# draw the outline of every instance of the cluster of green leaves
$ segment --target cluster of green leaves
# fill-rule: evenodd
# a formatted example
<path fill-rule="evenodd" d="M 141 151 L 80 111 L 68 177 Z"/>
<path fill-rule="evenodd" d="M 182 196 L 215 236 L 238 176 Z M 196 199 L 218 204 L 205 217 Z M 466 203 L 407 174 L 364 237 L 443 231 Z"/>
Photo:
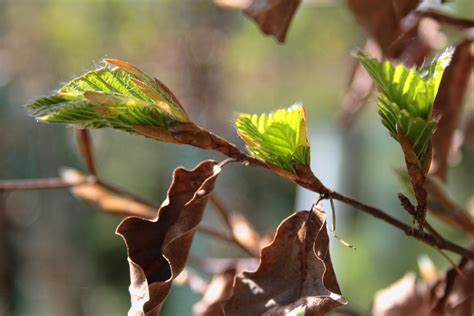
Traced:
<path fill-rule="evenodd" d="M 100 128 L 109 127 L 132 132 L 136 126 L 158 126 L 166 129 L 178 123 L 189 122 L 189 118 L 182 107 L 169 89 L 159 81 L 147 75 L 137 68 L 123 61 L 112 59 L 105 59 L 105 66 L 88 72 L 81 76 L 74 79 L 61 88 L 52 96 L 41 98 L 26 106 L 37 119 L 46 122 L 78 125 L 84 128 Z M 239 116 L 236 122 L 237 131 L 245 142 L 251 154 L 256 158 L 294 173 L 298 165 L 308 166 L 310 162 L 310 150 L 306 134 L 306 122 L 304 110 L 301 105 L 295 105 L 290 108 L 277 111 L 269 114 L 255 115 L 243 114 Z"/>
<path fill-rule="evenodd" d="M 188 121 L 188 117 L 179 103 L 162 83 L 150 77 L 135 67 L 125 62 L 113 59 L 105 59 L 105 66 L 89 72 L 71 81 L 57 91 L 55 95 L 38 99 L 33 103 L 26 106 L 38 120 L 54 123 L 73 124 L 86 128 L 97 128 L 110 127 L 130 131 L 132 126 L 153 126 L 168 127 L 178 122 Z"/>
<path fill-rule="evenodd" d="M 444 71 L 449 64 L 453 53 L 453 48 L 448 48 L 429 65 L 418 69 L 408 69 L 402 64 L 395 66 L 389 61 L 380 62 L 362 52 L 358 52 L 357 57 L 375 82 L 380 92 L 378 103 L 379 112 L 383 123 L 390 132 L 391 136 L 398 141 L 397 128 L 398 126 L 408 139 L 419 161 L 423 163 L 430 139 L 437 125 L 437 118 L 433 117 L 432 112 L 433 106 Z"/>
<path fill-rule="evenodd" d="M 299 103 L 287 109 L 281 109 L 269 114 L 254 115 L 246 114 L 242 114 L 237 118 L 236 123 L 237 131 L 246 144 L 247 148 L 254 157 L 262 160 L 294 173 L 298 165 L 310 166 L 310 147 L 307 140 L 306 123 L 306 119 L 304 109 Z"/>

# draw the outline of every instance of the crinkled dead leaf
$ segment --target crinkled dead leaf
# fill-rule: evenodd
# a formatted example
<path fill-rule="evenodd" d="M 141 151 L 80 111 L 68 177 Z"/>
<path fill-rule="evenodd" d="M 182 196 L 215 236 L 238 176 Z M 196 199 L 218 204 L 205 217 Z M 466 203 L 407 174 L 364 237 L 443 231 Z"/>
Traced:
<path fill-rule="evenodd" d="M 263 33 L 274 36 L 279 42 L 284 43 L 288 29 L 292 19 L 301 1 L 299 0 L 253 0 L 251 4 L 244 10 L 244 13 L 255 21 L 259 26 Z"/>
<path fill-rule="evenodd" d="M 233 287 L 234 277 L 236 273 L 236 269 L 228 269 L 222 273 L 215 275 L 209 285 L 204 294 L 202 299 L 193 306 L 193 311 L 194 315 L 203 316 L 225 316 L 223 309 L 221 305 L 222 302 L 230 298 L 233 292 Z"/>
<path fill-rule="evenodd" d="M 202 216 L 209 197 L 213 190 L 217 176 L 221 169 L 219 164 L 211 160 L 207 160 L 198 165 L 194 170 L 187 170 L 179 167 L 174 171 L 173 178 L 166 200 L 158 211 L 156 219 L 150 220 L 137 217 L 130 217 L 124 220 L 117 228 L 117 234 L 122 236 L 127 246 L 131 280 L 130 291 L 132 305 L 128 315 L 154 315 L 159 312 L 171 288 L 172 282 L 184 268 L 187 260 L 192 240 Z"/>
<path fill-rule="evenodd" d="M 72 194 L 79 199 L 89 202 L 95 205 L 105 212 L 122 216 L 128 216 L 133 215 L 145 218 L 153 218 L 156 214 L 156 209 L 123 196 L 119 196 L 112 193 L 100 184 L 98 183 L 85 183 L 86 176 L 74 169 L 64 169 L 61 173 L 62 179 L 67 183 L 73 184 L 77 183 L 81 183 L 83 184 L 74 185 L 71 189 Z"/>
<path fill-rule="evenodd" d="M 425 186 L 426 174 L 430 163 L 430 159 L 425 160 L 425 165 L 421 166 L 416 154 L 413 149 L 408 139 L 397 125 L 398 139 L 403 151 L 407 170 L 410 180 L 417 202 L 416 212 L 413 215 L 421 230 L 423 228 L 426 214 L 427 200 L 428 195 Z M 431 146 L 428 146 L 428 150 L 427 157 L 431 157 Z"/>
<path fill-rule="evenodd" d="M 431 172 L 442 180 L 447 181 L 448 156 L 452 148 L 454 134 L 459 124 L 462 113 L 464 96 L 467 88 L 472 67 L 474 67 L 474 41 L 470 40 L 465 40 L 457 46 L 451 63 L 446 70 L 441 83 L 438 95 L 434 104 L 433 112 L 435 116 L 440 116 L 437 129 L 432 137 L 433 153 L 433 166 Z"/>
<path fill-rule="evenodd" d="M 423 59 L 429 51 L 425 44 L 418 38 L 417 31 L 417 21 L 412 21 L 412 23 L 403 23 L 403 19 L 418 6 L 420 0 L 387 0 L 383 1 L 377 0 L 350 0 L 347 2 L 350 9 L 355 16 L 358 23 L 362 25 L 370 37 L 374 38 L 381 48 L 385 57 L 394 58 L 400 57 L 408 46 L 416 47 L 421 53 Z"/>
<path fill-rule="evenodd" d="M 444 277 L 440 279 L 438 283 L 431 289 L 431 307 L 430 316 L 452 315 L 455 316 L 468 316 L 473 315 L 474 311 L 474 261 L 462 258 L 457 266 L 457 269 L 453 268 L 447 271 Z M 458 273 L 459 269 L 462 273 L 462 275 Z"/>
<path fill-rule="evenodd" d="M 463 138 L 461 146 L 463 150 L 466 146 L 470 146 L 474 144 L 474 112 L 470 111 L 472 112 L 468 115 L 467 121 L 463 130 Z"/>
<path fill-rule="evenodd" d="M 283 315 L 298 308 L 305 307 L 306 315 L 322 315 L 347 302 L 341 295 L 329 255 L 329 240 L 326 229 L 325 213 L 320 208 L 312 211 L 304 211 L 294 214 L 283 221 L 278 228 L 273 241 L 270 245 L 262 249 L 260 265 L 255 272 L 243 272 L 236 277 L 233 296 L 224 305 L 225 315 Z"/>
<path fill-rule="evenodd" d="M 420 265 L 420 269 L 430 270 L 429 275 L 425 282 L 417 281 L 414 273 L 408 273 L 401 279 L 392 285 L 376 293 L 371 313 L 376 316 L 473 316 L 474 300 L 474 261 L 462 258 L 457 266 L 450 269 L 445 273 L 440 275 L 430 263 L 428 269 L 425 265 Z M 421 272 L 426 275 L 426 270 Z M 459 270 L 463 274 L 458 274 Z"/>
<path fill-rule="evenodd" d="M 397 135 L 404 154 L 407 170 L 410 177 L 413 188 L 417 201 L 422 202 L 426 205 L 427 194 L 424 185 L 426 177 L 427 166 L 421 166 L 419 161 L 409 141 L 403 132 L 397 127 Z M 429 166 L 429 162 L 427 165 Z"/>
<path fill-rule="evenodd" d="M 377 316 L 427 316 L 429 311 L 429 302 L 426 296 L 427 292 L 426 288 L 416 283 L 416 275 L 413 273 L 407 273 L 403 278 L 388 287 L 381 290 L 375 294 L 372 310 L 372 315 Z"/>

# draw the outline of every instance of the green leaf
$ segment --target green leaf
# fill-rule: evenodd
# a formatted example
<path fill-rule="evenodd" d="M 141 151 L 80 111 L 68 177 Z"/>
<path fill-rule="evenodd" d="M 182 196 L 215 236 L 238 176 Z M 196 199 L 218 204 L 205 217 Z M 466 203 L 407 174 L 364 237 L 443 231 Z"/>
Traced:
<path fill-rule="evenodd" d="M 444 71 L 449 64 L 454 50 L 448 47 L 443 53 L 433 60 L 431 64 L 426 67 L 418 69 L 410 69 L 401 64 L 396 66 L 389 61 L 380 62 L 362 52 L 357 52 L 357 57 L 374 81 L 380 92 L 378 103 L 379 113 L 385 126 L 393 137 L 398 141 L 396 126 L 398 125 L 407 137 L 420 162 L 424 161 L 428 144 L 437 124 L 437 118 L 432 117 L 433 106 Z"/>
<path fill-rule="evenodd" d="M 134 66 L 122 61 L 111 59 L 104 60 L 106 66 L 90 71 L 83 75 L 74 79 L 58 90 L 54 95 L 38 99 L 27 107 L 37 119 L 45 122 L 80 125 L 85 128 L 98 128 L 109 127 L 131 131 L 133 126 L 157 126 L 166 128 L 178 122 L 185 122 L 189 120 L 184 110 L 168 88 L 159 81 L 148 76 Z"/>
<path fill-rule="evenodd" d="M 294 173 L 298 165 L 310 166 L 310 147 L 307 140 L 306 121 L 304 109 L 301 105 L 297 104 L 287 109 L 281 109 L 269 114 L 254 115 L 246 114 L 242 114 L 237 118 L 236 123 L 237 132 L 244 141 L 249 151 L 254 157 Z"/>

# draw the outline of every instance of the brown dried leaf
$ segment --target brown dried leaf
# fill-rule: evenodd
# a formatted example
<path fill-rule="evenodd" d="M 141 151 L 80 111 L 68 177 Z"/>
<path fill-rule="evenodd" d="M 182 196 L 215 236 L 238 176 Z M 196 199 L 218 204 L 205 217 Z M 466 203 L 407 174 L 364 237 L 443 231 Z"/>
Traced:
<path fill-rule="evenodd" d="M 233 287 L 234 277 L 236 273 L 236 269 L 229 269 L 220 274 L 214 276 L 212 280 L 204 294 L 203 298 L 193 306 L 193 314 L 201 316 L 225 316 L 221 303 L 231 297 L 233 293 Z"/>
<path fill-rule="evenodd" d="M 432 213 L 439 218 L 448 224 L 452 225 L 474 237 L 474 218 L 469 215 L 468 211 L 464 209 L 456 203 L 453 200 L 444 189 L 438 178 L 434 178 L 428 175 L 425 182 L 425 188 L 429 194 L 428 199 L 428 205 Z"/>
<path fill-rule="evenodd" d="M 437 97 L 435 101 L 433 110 L 435 116 L 440 116 L 438 126 L 432 138 L 433 152 L 433 165 L 430 171 L 434 175 L 445 181 L 447 180 L 448 157 L 452 150 L 453 138 L 456 130 L 459 124 L 463 108 L 463 100 L 469 80 L 471 69 L 474 65 L 474 55 L 473 53 L 474 41 L 470 40 L 466 40 L 458 45 L 452 59 L 451 63 L 448 67 L 442 79 Z"/>
<path fill-rule="evenodd" d="M 461 146 L 462 149 L 473 144 L 474 144 L 474 112 L 471 112 L 467 119 L 467 121 L 463 130 L 463 140 Z"/>
<path fill-rule="evenodd" d="M 375 316 L 427 316 L 429 311 L 429 302 L 426 296 L 427 292 L 425 288 L 416 284 L 416 275 L 413 273 L 407 273 L 403 278 L 388 287 L 377 292 L 374 298 L 374 302 L 372 308 L 372 314 Z"/>
<path fill-rule="evenodd" d="M 173 281 L 184 268 L 187 260 L 192 240 L 198 225 L 201 221 L 206 204 L 215 184 L 216 178 L 222 168 L 215 161 L 207 160 L 198 165 L 194 170 L 187 170 L 179 167 L 174 171 L 172 183 L 168 192 L 167 198 L 158 211 L 157 216 L 153 221 L 137 217 L 130 217 L 124 220 L 117 228 L 117 234 L 122 236 L 127 246 L 131 280 L 130 291 L 132 304 L 129 315 L 154 315 L 159 312 L 170 290 Z"/>
<path fill-rule="evenodd" d="M 97 183 L 87 183 L 85 175 L 74 169 L 65 169 L 61 172 L 61 176 L 64 181 L 72 184 L 81 183 L 83 184 L 74 185 L 71 189 L 72 194 L 76 196 L 79 199 L 92 203 L 104 211 L 115 215 L 126 216 L 132 215 L 147 218 L 153 218 L 156 214 L 156 209 L 125 197 L 113 194 L 101 185 Z"/>
<path fill-rule="evenodd" d="M 389 58 L 395 58 L 400 57 L 408 46 L 417 47 L 419 51 L 424 51 L 428 48 L 419 39 L 417 33 L 417 27 L 418 21 L 408 21 L 409 23 L 402 23 L 404 18 L 418 6 L 419 0 L 388 0 L 384 1 L 376 0 L 348 0 L 348 6 L 355 16 L 359 24 L 363 26 L 370 37 L 374 38 L 381 48 L 384 55 Z"/>
<path fill-rule="evenodd" d="M 429 165 L 431 154 L 431 146 L 429 146 L 426 155 L 427 158 L 424 166 L 421 166 L 419 161 L 408 139 L 397 125 L 397 133 L 398 139 L 404 153 L 405 160 L 408 173 L 410 177 L 411 182 L 418 204 L 423 210 L 426 206 L 427 202 L 427 192 L 425 188 L 426 171 Z"/>
<path fill-rule="evenodd" d="M 275 36 L 279 42 L 284 43 L 288 29 L 292 19 L 301 1 L 302 0 L 254 0 L 244 11 L 244 13 L 255 21 L 259 26 L 262 32 L 266 34 Z"/>
<path fill-rule="evenodd" d="M 373 316 L 443 316 L 447 315 L 456 316 L 471 316 L 473 312 L 474 294 L 474 261 L 462 258 L 457 266 L 450 269 L 445 273 L 438 277 L 434 267 L 430 262 L 428 269 L 430 274 L 427 282 L 416 282 L 416 278 L 414 273 L 407 273 L 403 278 L 392 285 L 376 293 L 372 309 Z M 426 264 L 419 267 L 426 269 Z M 458 274 L 459 270 L 463 274 Z"/>
<path fill-rule="evenodd" d="M 463 258 L 462 257 L 456 269 L 462 271 L 462 276 L 457 272 L 455 268 L 452 268 L 446 272 L 445 276 L 431 289 L 431 307 L 430 316 L 451 315 L 458 316 L 469 316 L 473 314 L 474 292 L 474 261 Z"/>
<path fill-rule="evenodd" d="M 244 272 L 237 276 L 234 287 L 234 294 L 224 305 L 225 315 L 282 315 L 300 306 L 305 307 L 306 314 L 313 315 L 321 315 L 341 305 L 346 304 L 346 300 L 341 295 L 329 255 L 329 240 L 326 229 L 325 213 L 319 208 L 312 211 L 304 211 L 294 214 L 283 221 L 278 228 L 273 241 L 270 245 L 262 249 L 260 267 L 254 272 Z"/>

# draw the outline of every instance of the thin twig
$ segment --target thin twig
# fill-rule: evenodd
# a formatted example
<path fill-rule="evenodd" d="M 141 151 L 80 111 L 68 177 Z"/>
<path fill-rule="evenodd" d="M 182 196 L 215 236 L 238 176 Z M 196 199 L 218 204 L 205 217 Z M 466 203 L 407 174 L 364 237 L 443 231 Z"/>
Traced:
<path fill-rule="evenodd" d="M 256 255 L 253 251 L 246 247 L 235 239 L 233 236 L 220 231 L 210 227 L 202 225 L 201 224 L 198 228 L 198 232 L 209 236 L 218 239 L 235 244 L 237 246 L 247 253 L 253 257 L 257 256 Z"/>
<path fill-rule="evenodd" d="M 417 229 L 414 229 L 377 208 L 366 204 L 335 191 L 334 190 L 331 194 L 333 198 L 373 216 L 389 224 L 402 231 L 407 235 L 415 238 L 433 247 L 451 251 L 467 258 L 474 259 L 474 252 L 461 246 L 442 238 L 443 245 L 438 245 L 436 238 L 429 234 L 423 232 Z"/>
<path fill-rule="evenodd" d="M 431 18 L 435 20 L 440 23 L 447 24 L 455 27 L 462 28 L 462 29 L 474 27 L 474 21 L 471 20 L 473 19 L 465 19 L 449 16 L 435 11 L 431 11 L 425 10 L 427 11 L 419 11 L 414 14 L 416 14 L 422 17 Z"/>
<path fill-rule="evenodd" d="M 86 177 L 84 182 L 74 183 L 67 182 L 60 178 L 50 178 L 36 179 L 14 180 L 6 180 L 0 181 L 0 191 L 7 191 L 40 190 L 57 189 L 66 188 L 70 188 L 77 185 L 89 183 L 94 183 L 95 180 L 94 177 Z"/>
<path fill-rule="evenodd" d="M 312 191 L 327 197 L 331 197 L 379 219 L 402 231 L 407 235 L 417 239 L 433 247 L 438 247 L 458 254 L 474 260 L 474 252 L 468 249 L 442 238 L 442 245 L 438 245 L 437 239 L 431 235 L 423 232 L 417 229 L 416 230 L 397 219 L 391 216 L 380 209 L 366 204 L 362 202 L 326 187 L 314 174 L 306 174 L 302 177 L 289 178 L 288 175 L 283 175 L 267 164 L 240 151 L 234 145 L 219 137 L 219 145 L 212 149 L 221 153 L 246 165 L 262 167 L 271 170 L 301 186 Z M 220 150 L 227 147 L 232 148 L 232 151 Z M 312 173 L 309 169 L 307 172 Z"/>
<path fill-rule="evenodd" d="M 213 208 L 227 227 L 228 228 L 229 228 L 231 232 L 233 230 L 232 223 L 230 217 L 230 212 L 225 208 L 223 204 L 220 200 L 214 193 L 212 196 L 211 194 L 209 201 L 213 207 Z"/>
<path fill-rule="evenodd" d="M 215 238 L 218 239 L 229 242 L 234 242 L 234 241 L 231 235 L 208 226 L 202 225 L 201 224 L 198 228 L 198 232 Z"/>
<path fill-rule="evenodd" d="M 258 257 L 260 253 L 257 253 L 252 249 L 248 247 L 239 241 L 236 237 L 234 233 L 234 229 L 232 223 L 230 212 L 228 211 L 220 200 L 215 194 L 210 196 L 209 201 L 213 207 L 213 208 L 227 227 L 231 235 L 232 241 L 237 244 L 240 248 L 244 250 L 249 254 L 253 256 Z"/>
<path fill-rule="evenodd" d="M 97 179 L 96 183 L 102 186 L 108 190 L 119 195 L 121 195 L 135 201 L 153 208 L 158 209 L 159 207 L 154 203 L 150 201 L 135 194 L 118 187 L 114 185 L 104 181 L 100 179 Z"/>

